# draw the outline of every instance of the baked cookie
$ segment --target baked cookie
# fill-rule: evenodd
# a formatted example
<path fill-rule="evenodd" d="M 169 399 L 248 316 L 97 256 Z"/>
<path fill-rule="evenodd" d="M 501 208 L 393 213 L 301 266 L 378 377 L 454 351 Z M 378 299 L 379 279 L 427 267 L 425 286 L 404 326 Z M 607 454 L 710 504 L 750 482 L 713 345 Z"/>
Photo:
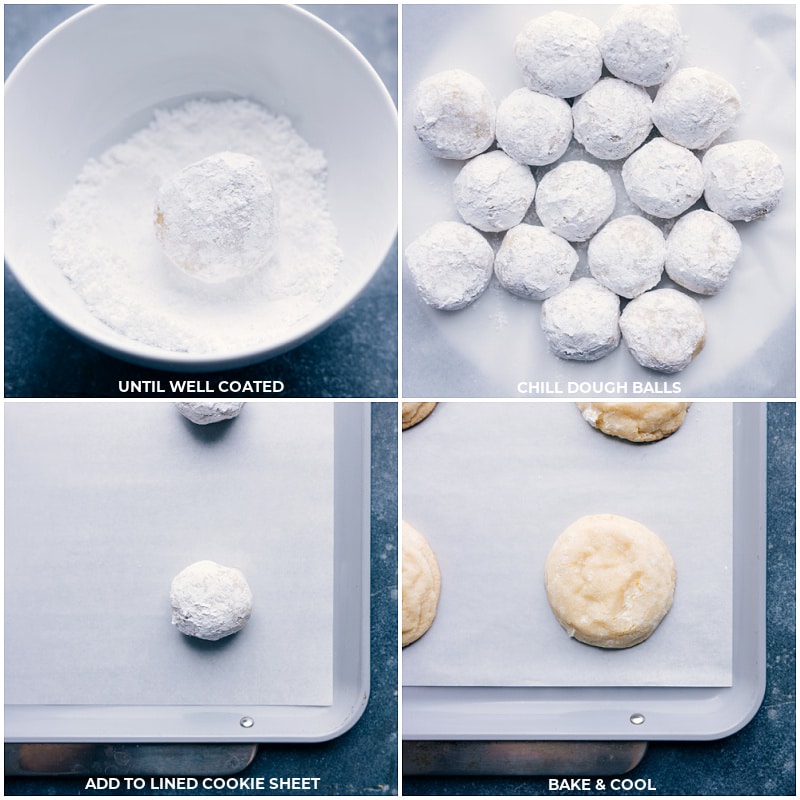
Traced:
<path fill-rule="evenodd" d="M 641 643 L 652 634 L 672 606 L 676 577 L 675 565 L 667 546 L 655 533 L 636 521 L 612 514 L 597 514 L 580 518 L 566 529 L 554 543 L 545 563 L 545 584 L 548 600 L 555 617 L 570 636 L 586 644 L 609 649 L 622 649 Z"/>
<path fill-rule="evenodd" d="M 436 558 L 427 541 L 417 530 L 407 523 L 403 521 L 402 542 L 402 644 L 404 648 L 422 636 L 430 627 L 435 617 L 440 593 L 441 581 L 440 571 Z"/>
<path fill-rule="evenodd" d="M 593 427 L 608 435 L 634 442 L 651 442 L 660 440 L 675 432 L 681 425 L 691 404 L 687 402 L 579 402 L 577 405 L 584 419 Z"/>
<path fill-rule="evenodd" d="M 437 405 L 437 402 L 404 402 L 402 405 L 402 429 L 405 430 L 419 423 L 429 416 Z"/>

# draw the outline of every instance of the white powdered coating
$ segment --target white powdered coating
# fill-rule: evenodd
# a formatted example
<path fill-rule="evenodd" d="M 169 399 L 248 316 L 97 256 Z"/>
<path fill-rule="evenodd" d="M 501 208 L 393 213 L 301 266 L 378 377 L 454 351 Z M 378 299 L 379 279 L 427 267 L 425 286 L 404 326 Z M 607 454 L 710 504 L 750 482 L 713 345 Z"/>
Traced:
<path fill-rule="evenodd" d="M 411 120 L 415 131 L 422 144 L 435 156 L 447 159 L 465 160 L 486 151 L 494 141 L 496 107 L 493 98 L 481 81 L 474 76 L 460 69 L 452 69 L 440 72 L 421 81 L 413 95 L 411 109 Z"/>
<path fill-rule="evenodd" d="M 572 137 L 572 112 L 568 103 L 563 99 L 521 88 L 508 95 L 498 106 L 496 122 L 496 135 L 498 146 L 514 159 L 527 165 L 538 166 L 552 163 L 564 154 Z"/>
<path fill-rule="evenodd" d="M 618 346 L 620 339 L 620 302 L 618 296 L 591 278 L 579 278 L 562 291 L 545 300 L 541 310 L 541 323 L 552 353 L 563 359 L 583 361 L 595 361 L 605 356 Z"/>
<path fill-rule="evenodd" d="M 725 284 L 741 250 L 741 242 L 738 232 L 732 224 L 715 213 L 700 209 L 686 215 L 677 221 L 667 237 L 665 271 L 674 282 L 693 292 L 704 295 L 716 294 Z"/>
<path fill-rule="evenodd" d="M 657 137 L 644 145 L 626 160 L 622 169 L 622 179 L 629 198 L 645 213 L 664 219 L 671 219 L 683 213 L 701 197 L 704 187 L 704 176 L 701 162 L 690 150 L 661 137 Z"/>
<path fill-rule="evenodd" d="M 635 297 L 654 287 L 662 276 L 665 258 L 665 239 L 660 229 L 643 217 L 629 215 L 616 218 L 605 225 L 590 242 L 587 251 L 587 263 L 592 276 L 605 287 L 628 299 Z"/>
<path fill-rule="evenodd" d="M 602 71 L 602 58 L 599 47 L 600 30 L 594 23 L 585 18 L 559 11 L 554 11 L 529 21 L 515 39 L 514 50 L 525 85 L 531 90 L 562 98 L 574 97 L 586 91 L 599 79 Z"/>
<path fill-rule="evenodd" d="M 182 634 L 210 641 L 215 641 L 238 632 L 245 627 L 253 611 L 253 595 L 243 574 L 239 569 L 223 566 L 212 561 L 204 560 L 192 564 L 179 573 L 172 581 L 170 595 L 172 610 L 172 622 Z"/>
<path fill-rule="evenodd" d="M 169 178 L 159 187 L 155 207 L 155 233 L 169 259 L 178 267 L 199 280 L 215 283 L 246 275 L 268 263 L 276 251 L 279 229 L 278 202 L 270 179 L 259 161 L 241 153 L 222 152 L 190 165 Z"/>
<path fill-rule="evenodd" d="M 584 161 L 567 161 L 558 165 L 541 178 L 535 199 L 535 210 L 544 227 L 570 241 L 580 242 L 589 239 L 611 215 L 616 203 L 616 194 L 610 177 L 600 166 Z"/>
<path fill-rule="evenodd" d="M 494 255 L 492 248 L 486 239 L 472 227 L 460 222 L 441 222 L 435 224 L 406 247 L 405 255 L 408 266 L 421 297 L 429 305 L 440 310 L 458 310 L 472 303 L 486 288 L 492 276 Z"/>
<path fill-rule="evenodd" d="M 521 222 L 533 200 L 536 188 L 535 180 L 529 167 L 515 161 L 499 149 L 476 157 L 465 164 L 458 174 L 453 185 L 453 196 L 456 209 L 465 221 L 482 231 L 497 232 L 506 230 Z"/>
<path fill-rule="evenodd" d="M 243 100 L 214 101 L 196 100 L 174 109 L 155 111 L 153 123 L 86 164 L 61 206 L 55 211 L 51 251 L 54 262 L 62 269 L 92 313 L 110 327 L 132 339 L 167 350 L 202 353 L 239 351 L 286 334 L 329 295 L 343 259 L 327 201 L 325 157 L 299 137 L 286 117 L 275 117 L 257 104 Z M 172 267 L 153 234 L 153 201 L 160 184 L 184 167 L 223 150 L 244 153 L 260 161 L 271 177 L 281 204 L 281 231 L 277 254 L 268 266 L 240 279 L 212 285 L 198 281 Z"/>
<path fill-rule="evenodd" d="M 199 425 L 205 425 L 231 419 L 237 417 L 245 404 L 244 402 L 226 402 L 178 402 L 174 405 L 181 414 L 192 422 Z"/>
<path fill-rule="evenodd" d="M 735 87 L 722 77 L 702 68 L 689 67 L 677 71 L 660 87 L 653 102 L 652 111 L 653 122 L 663 137 L 690 149 L 706 149 L 712 142 L 733 125 L 741 106 L 740 97 Z"/>
<path fill-rule="evenodd" d="M 615 78 L 603 78 L 575 101 L 572 109 L 574 134 L 575 138 L 592 155 L 600 159 L 615 160 L 627 157 L 643 143 L 652 129 L 651 100 L 645 89 Z"/>
<path fill-rule="evenodd" d="M 620 320 L 620 326 L 624 340 L 633 356 L 642 366 L 665 373 L 675 373 L 687 367 L 702 348 L 705 342 L 706 324 L 701 307 L 694 299 L 674 289 L 665 288 L 650 291 L 629 302 L 623 311 Z"/>
<path fill-rule="evenodd" d="M 600 48 L 605 65 L 613 75 L 629 82 L 646 87 L 658 85 L 676 68 L 682 53 L 684 41 L 679 20 L 670 5 L 649 5 L 620 5 L 601 29 Z"/>
<path fill-rule="evenodd" d="M 784 179 L 783 170 L 778 156 L 764 143 L 754 140 L 742 140 L 712 147 L 705 155 L 702 163 L 705 180 L 704 197 L 709 208 L 727 220 L 751 221 L 769 213 L 779 204 L 782 195 Z"/>
<path fill-rule="evenodd" d="M 572 246 L 564 239 L 542 227 L 522 223 L 507 232 L 495 257 L 494 270 L 500 284 L 508 291 L 518 296 L 536 300 L 543 300 L 565 289 L 568 285 L 578 262 L 578 255 Z"/>

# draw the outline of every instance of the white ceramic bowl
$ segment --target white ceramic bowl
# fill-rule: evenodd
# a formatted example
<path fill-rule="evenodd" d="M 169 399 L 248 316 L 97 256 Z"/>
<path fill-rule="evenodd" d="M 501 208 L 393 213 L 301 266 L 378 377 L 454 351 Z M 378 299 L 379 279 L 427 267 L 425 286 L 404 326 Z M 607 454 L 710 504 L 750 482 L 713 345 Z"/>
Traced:
<path fill-rule="evenodd" d="M 89 344 L 131 362 L 164 369 L 211 370 L 244 366 L 284 352 L 319 332 L 351 304 L 380 267 L 397 230 L 397 114 L 390 97 L 376 73 L 356 49 L 328 25 L 298 7 L 280 5 L 97 5 L 77 14 L 51 32 L 28 53 L 7 80 L 5 92 L 5 252 L 7 262 L 26 291 L 51 316 Z M 63 199 L 87 159 L 123 140 L 148 122 L 154 109 L 198 97 L 246 97 L 263 105 L 272 113 L 286 115 L 300 134 L 327 157 L 329 202 L 345 261 L 328 300 L 280 338 L 247 350 L 209 354 L 176 353 L 141 344 L 113 331 L 92 315 L 49 256 L 50 215 Z"/>

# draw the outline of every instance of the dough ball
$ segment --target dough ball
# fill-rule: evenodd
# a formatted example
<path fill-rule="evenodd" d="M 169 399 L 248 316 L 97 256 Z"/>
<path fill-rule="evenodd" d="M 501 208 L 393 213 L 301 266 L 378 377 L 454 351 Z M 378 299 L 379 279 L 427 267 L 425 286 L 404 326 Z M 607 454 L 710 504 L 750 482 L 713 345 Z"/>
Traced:
<path fill-rule="evenodd" d="M 534 198 L 536 183 L 530 168 L 513 160 L 501 150 L 495 150 L 475 157 L 465 164 L 456 177 L 453 186 L 453 198 L 458 213 L 465 221 L 482 231 L 491 232 L 504 231 L 521 222 Z"/>
<path fill-rule="evenodd" d="M 573 125 L 571 108 L 565 100 L 522 88 L 514 91 L 500 103 L 497 110 L 496 135 L 498 146 L 512 158 L 521 163 L 534 166 L 539 166 L 553 163 L 564 154 L 571 140 Z"/>
<path fill-rule="evenodd" d="M 622 169 L 622 179 L 627 193 L 632 202 L 647 214 L 663 219 L 670 219 L 680 215 L 696 202 L 703 194 L 705 180 L 701 162 L 691 151 L 662 137 L 658 137 L 645 144 L 626 160 Z"/>
<path fill-rule="evenodd" d="M 585 18 L 559 11 L 553 11 L 531 20 L 523 28 L 515 40 L 514 49 L 525 85 L 531 90 L 562 98 L 574 97 L 586 91 L 600 78 L 602 67 L 602 58 L 599 47 L 600 30 L 594 23 Z"/>
<path fill-rule="evenodd" d="M 155 206 L 155 227 L 156 235 L 166 255 L 180 269 L 198 280 L 210 283 L 218 283 L 247 275 L 268 263 L 277 250 L 279 237 L 279 219 L 277 198 L 270 178 L 259 161 L 246 155 L 230 152 L 221 152 L 190 165 L 165 181 L 158 191 Z"/>
<path fill-rule="evenodd" d="M 674 282 L 693 292 L 704 295 L 714 295 L 725 285 L 741 250 L 741 240 L 735 227 L 717 214 L 703 209 L 698 209 L 678 219 L 666 239 L 666 252 L 665 271 Z"/>
<path fill-rule="evenodd" d="M 652 105 L 652 118 L 661 135 L 675 143 L 691 149 L 706 149 L 719 136 L 733 125 L 741 106 L 740 96 L 734 86 L 721 77 L 705 69 L 690 67 L 676 71 L 659 89 Z"/>
<path fill-rule="evenodd" d="M 253 595 L 243 574 L 239 569 L 223 566 L 215 562 L 204 560 L 188 566 L 172 580 L 170 596 L 172 608 L 172 622 L 182 634 L 206 640 L 215 641 L 240 631 L 247 624 L 253 609 Z"/>
<path fill-rule="evenodd" d="M 402 429 L 405 430 L 416 425 L 428 417 L 432 412 L 438 403 L 435 402 L 403 402 L 402 407 Z"/>
<path fill-rule="evenodd" d="M 578 254 L 566 240 L 542 227 L 522 223 L 507 232 L 495 257 L 494 270 L 500 284 L 508 291 L 518 296 L 535 300 L 543 300 L 567 288 L 578 261 Z"/>
<path fill-rule="evenodd" d="M 630 215 L 616 218 L 605 225 L 590 242 L 587 251 L 587 263 L 592 276 L 605 287 L 625 298 L 633 298 L 652 288 L 660 281 L 664 266 L 666 245 L 662 232 L 652 223 L 640 216 Z"/>
<path fill-rule="evenodd" d="M 199 425 L 205 425 L 235 418 L 239 415 L 245 403 L 241 402 L 179 402 L 174 404 L 181 414 L 192 422 Z"/>
<path fill-rule="evenodd" d="M 615 402 L 579 402 L 577 405 L 584 419 L 593 427 L 607 435 L 638 443 L 658 441 L 672 434 L 682 425 L 691 404 L 687 402 L 633 402 L 617 401 Z"/>
<path fill-rule="evenodd" d="M 742 140 L 712 147 L 704 156 L 702 163 L 705 180 L 705 200 L 710 209 L 728 220 L 752 221 L 769 213 L 777 206 L 781 198 L 784 180 L 782 167 L 777 155 L 764 143 L 754 140 Z"/>
<path fill-rule="evenodd" d="M 560 358 L 581 361 L 596 361 L 614 350 L 620 342 L 620 301 L 617 295 L 590 278 L 579 278 L 571 283 L 566 289 L 542 302 L 541 323 L 551 351 Z"/>
<path fill-rule="evenodd" d="M 484 237 L 473 228 L 463 223 L 453 222 L 441 222 L 434 225 L 409 244 L 405 251 L 406 261 L 421 297 L 429 305 L 440 310 L 458 310 L 472 303 L 487 287 L 493 272 L 494 253 L 491 246 Z"/>
<path fill-rule="evenodd" d="M 684 41 L 679 21 L 672 7 L 668 5 L 620 5 L 601 29 L 600 48 L 605 65 L 613 75 L 631 83 L 646 87 L 658 85 L 676 68 L 682 54 Z"/>
<path fill-rule="evenodd" d="M 652 129 L 651 99 L 645 89 L 615 78 L 603 78 L 575 101 L 572 109 L 574 137 L 592 155 L 600 159 L 615 160 L 627 157 L 643 143 Z"/>
<path fill-rule="evenodd" d="M 664 288 L 646 292 L 628 303 L 620 316 L 620 328 L 626 344 L 634 357 L 642 366 L 665 373 L 673 373 L 683 370 L 703 348 L 705 342 L 706 324 L 701 307 L 694 299 L 674 289 Z"/>
<path fill-rule="evenodd" d="M 490 93 L 479 79 L 461 69 L 451 69 L 433 75 L 423 80 L 417 87 L 413 95 L 410 115 L 414 129 L 420 141 L 435 156 L 447 159 L 465 160 L 486 151 L 494 142 L 496 106 Z"/>
<path fill-rule="evenodd" d="M 600 166 L 584 161 L 565 161 L 551 170 L 541 178 L 535 198 L 535 209 L 543 226 L 569 241 L 580 242 L 590 238 L 612 214 L 616 201 L 616 194 L 610 177 Z"/>
<path fill-rule="evenodd" d="M 676 569 L 669 549 L 657 535 L 636 521 L 612 514 L 597 514 L 580 518 L 566 529 L 554 543 L 545 563 L 545 584 L 548 600 L 555 617 L 568 634 L 581 642 L 598 647 L 616 649 L 631 647 L 645 641 L 656 629 L 672 606 L 676 579 Z"/>
<path fill-rule="evenodd" d="M 431 626 L 436 615 L 441 586 L 441 576 L 439 566 L 434 553 L 421 533 L 404 521 L 402 528 L 402 646 L 405 647 L 420 638 Z"/>

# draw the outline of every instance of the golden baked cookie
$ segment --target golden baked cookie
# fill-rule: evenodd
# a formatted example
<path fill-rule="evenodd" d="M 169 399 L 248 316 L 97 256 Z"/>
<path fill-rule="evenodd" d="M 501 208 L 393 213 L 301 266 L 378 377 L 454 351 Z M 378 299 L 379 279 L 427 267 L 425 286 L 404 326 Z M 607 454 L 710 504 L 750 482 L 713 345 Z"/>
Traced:
<path fill-rule="evenodd" d="M 687 402 L 635 402 L 618 401 L 614 402 L 579 402 L 577 405 L 584 419 L 591 425 L 606 434 L 634 442 L 650 442 L 662 439 L 675 432 L 681 425 L 691 404 Z"/>
<path fill-rule="evenodd" d="M 426 418 L 433 411 L 437 404 L 436 402 L 404 402 L 402 405 L 402 429 L 404 430 L 417 424 Z"/>
<path fill-rule="evenodd" d="M 435 556 L 426 539 L 414 528 L 404 521 L 402 535 L 402 645 L 405 647 L 418 639 L 429 629 L 435 618 L 440 593 L 441 579 L 439 567 Z"/>

